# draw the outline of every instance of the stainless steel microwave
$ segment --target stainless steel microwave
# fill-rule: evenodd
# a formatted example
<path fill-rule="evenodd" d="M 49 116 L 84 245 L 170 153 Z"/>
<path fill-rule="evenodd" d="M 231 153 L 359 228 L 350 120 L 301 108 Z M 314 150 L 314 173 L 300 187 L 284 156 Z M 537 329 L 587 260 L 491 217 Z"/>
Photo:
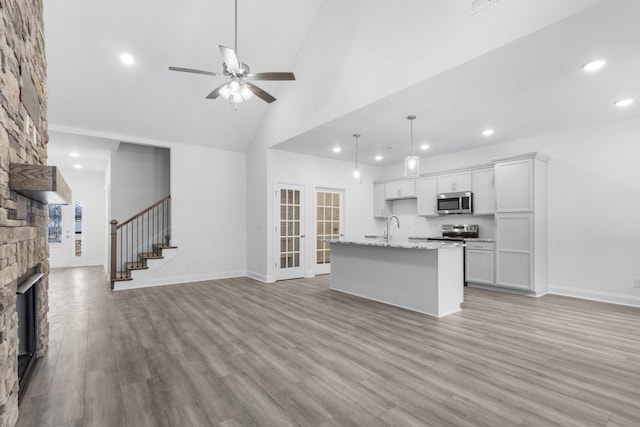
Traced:
<path fill-rule="evenodd" d="M 473 211 L 473 196 L 472 192 L 458 192 L 454 193 L 442 193 L 437 196 L 437 214 L 471 214 Z"/>

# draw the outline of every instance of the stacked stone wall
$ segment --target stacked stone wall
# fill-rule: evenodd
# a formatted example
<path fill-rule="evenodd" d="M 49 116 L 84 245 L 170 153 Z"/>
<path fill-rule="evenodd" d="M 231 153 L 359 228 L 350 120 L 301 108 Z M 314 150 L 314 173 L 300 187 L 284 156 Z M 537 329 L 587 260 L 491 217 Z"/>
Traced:
<path fill-rule="evenodd" d="M 18 389 L 17 358 L 18 346 L 16 296 L 18 279 L 33 267 L 40 265 L 45 276 L 38 290 L 39 357 L 45 353 L 48 345 L 47 298 L 48 281 L 47 206 L 11 191 L 9 184 L 10 163 L 37 164 L 46 164 L 47 158 L 46 144 L 48 140 L 46 116 L 46 65 L 44 47 L 43 0 L 0 0 L 0 427 L 15 426 L 18 415 Z M 27 95 L 31 96 L 30 100 L 23 102 Z"/>

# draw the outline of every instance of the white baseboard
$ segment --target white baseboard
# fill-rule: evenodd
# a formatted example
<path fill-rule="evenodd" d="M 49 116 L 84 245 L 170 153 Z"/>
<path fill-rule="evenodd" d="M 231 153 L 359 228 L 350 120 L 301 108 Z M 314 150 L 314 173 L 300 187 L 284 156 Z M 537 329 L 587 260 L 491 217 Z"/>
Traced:
<path fill-rule="evenodd" d="M 535 297 L 537 298 L 545 295 L 547 292 L 538 292 L 540 293 L 531 292 L 515 289 L 490 285 L 481 284 L 473 283 L 466 284 L 470 287 L 484 289 L 492 291 L 507 293 L 531 297 Z"/>
<path fill-rule="evenodd" d="M 120 290 L 135 289 L 156 286 L 161 286 L 213 280 L 243 277 L 247 276 L 245 271 L 236 271 L 234 272 L 226 272 L 202 274 L 198 275 L 178 276 L 163 278 L 157 278 L 143 281 L 129 281 L 115 282 L 115 286 L 114 290 Z"/>
<path fill-rule="evenodd" d="M 250 271 L 246 271 L 246 277 L 265 283 L 271 283 L 275 282 L 275 279 L 271 276 L 265 275 Z"/>
<path fill-rule="evenodd" d="M 552 294 L 565 296 L 610 303 L 639 307 L 640 307 L 640 296 L 628 295 L 589 290 L 573 288 L 549 287 L 549 293 Z"/>

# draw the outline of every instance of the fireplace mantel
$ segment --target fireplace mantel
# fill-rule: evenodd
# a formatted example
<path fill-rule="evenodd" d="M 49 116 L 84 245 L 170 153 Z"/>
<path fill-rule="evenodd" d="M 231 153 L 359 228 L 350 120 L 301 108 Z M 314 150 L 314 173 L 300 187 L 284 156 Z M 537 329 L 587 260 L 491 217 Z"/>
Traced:
<path fill-rule="evenodd" d="M 56 166 L 24 164 L 11 163 L 10 167 L 9 182 L 10 189 L 29 198 L 36 200 L 44 204 L 71 204 L 72 196 L 71 190 Z"/>

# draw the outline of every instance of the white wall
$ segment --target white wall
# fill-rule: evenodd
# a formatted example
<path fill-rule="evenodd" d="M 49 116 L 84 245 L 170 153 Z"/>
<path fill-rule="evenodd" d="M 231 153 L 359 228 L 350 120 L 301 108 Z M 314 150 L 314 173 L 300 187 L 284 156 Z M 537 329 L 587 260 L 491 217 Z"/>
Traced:
<path fill-rule="evenodd" d="M 103 173 L 79 171 L 75 169 L 60 170 L 72 190 L 73 202 L 70 209 L 73 215 L 75 202 L 80 199 L 83 203 L 83 248 L 85 263 L 89 265 L 104 265 L 106 257 L 106 243 L 108 221 L 106 217 L 105 175 Z M 77 260 L 72 258 L 72 264 L 77 264 Z"/>
<path fill-rule="evenodd" d="M 283 86 L 278 93 L 278 101 L 270 105 L 266 117 L 248 154 L 247 196 L 248 220 L 246 227 L 249 245 L 247 255 L 247 270 L 263 280 L 271 275 L 272 247 L 270 227 L 273 206 L 270 196 L 274 166 L 265 151 L 269 147 L 431 77 L 596 4 L 603 0 L 542 0 L 534 2 L 500 1 L 470 18 L 470 0 L 425 1 L 421 0 L 404 0 L 393 2 L 382 0 L 358 0 L 352 1 L 324 0 L 291 68 L 298 76 L 295 84 Z"/>
<path fill-rule="evenodd" d="M 274 263 L 276 255 L 274 249 L 274 238 L 273 191 L 275 183 L 304 185 L 305 199 L 305 231 L 305 274 L 311 276 L 315 274 L 315 246 L 316 226 L 314 222 L 315 200 L 315 190 L 319 187 L 345 190 L 345 239 L 350 240 L 359 240 L 375 230 L 375 222 L 372 216 L 373 208 L 372 182 L 380 171 L 378 167 L 360 165 L 363 179 L 361 184 L 354 183 L 351 179 L 354 163 L 307 156 L 275 150 L 268 150 L 268 171 L 266 183 L 268 187 L 266 233 L 267 238 L 266 253 L 266 276 L 259 272 L 252 272 L 254 276 L 266 281 L 272 281 L 274 277 Z"/>
<path fill-rule="evenodd" d="M 242 153 L 232 152 L 181 144 L 176 144 L 171 147 L 172 231 L 172 239 L 178 247 L 177 255 L 153 273 L 154 283 L 161 284 L 193 281 L 246 275 L 246 155 Z"/>
<path fill-rule="evenodd" d="M 117 151 L 113 152 L 111 156 L 111 209 L 110 218 L 122 222 L 170 194 L 170 158 L 169 149 L 145 145 L 121 143 Z"/>
<path fill-rule="evenodd" d="M 540 151 L 553 157 L 548 166 L 548 244 L 549 264 L 548 277 L 551 290 L 572 295 L 640 304 L 640 288 L 633 287 L 633 279 L 640 276 L 640 227 L 634 226 L 640 216 L 640 168 L 637 160 L 640 156 L 640 119 L 635 119 L 508 143 L 442 156 L 421 158 L 421 173 L 427 173 L 485 163 L 497 157 Z M 397 208 L 402 222 L 413 225 L 418 233 L 436 234 L 441 222 L 451 222 L 451 218 L 424 221 L 419 218 L 411 217 L 415 208 L 411 201 L 394 202 L 394 213 Z M 477 221 L 480 217 L 457 217 L 453 220 L 468 223 L 481 223 L 481 230 L 491 226 L 490 222 L 484 224 Z M 401 164 L 385 169 L 383 177 L 402 176 Z"/>
<path fill-rule="evenodd" d="M 268 242 L 267 244 L 269 226 L 267 226 L 268 216 L 268 206 L 272 206 L 267 199 L 271 193 L 271 189 L 267 179 L 267 149 L 265 143 L 254 143 L 247 154 L 247 185 L 246 190 L 247 222 L 245 227 L 247 240 L 246 267 L 249 276 L 262 281 L 267 281 L 267 262 L 268 256 L 267 252 Z"/>

